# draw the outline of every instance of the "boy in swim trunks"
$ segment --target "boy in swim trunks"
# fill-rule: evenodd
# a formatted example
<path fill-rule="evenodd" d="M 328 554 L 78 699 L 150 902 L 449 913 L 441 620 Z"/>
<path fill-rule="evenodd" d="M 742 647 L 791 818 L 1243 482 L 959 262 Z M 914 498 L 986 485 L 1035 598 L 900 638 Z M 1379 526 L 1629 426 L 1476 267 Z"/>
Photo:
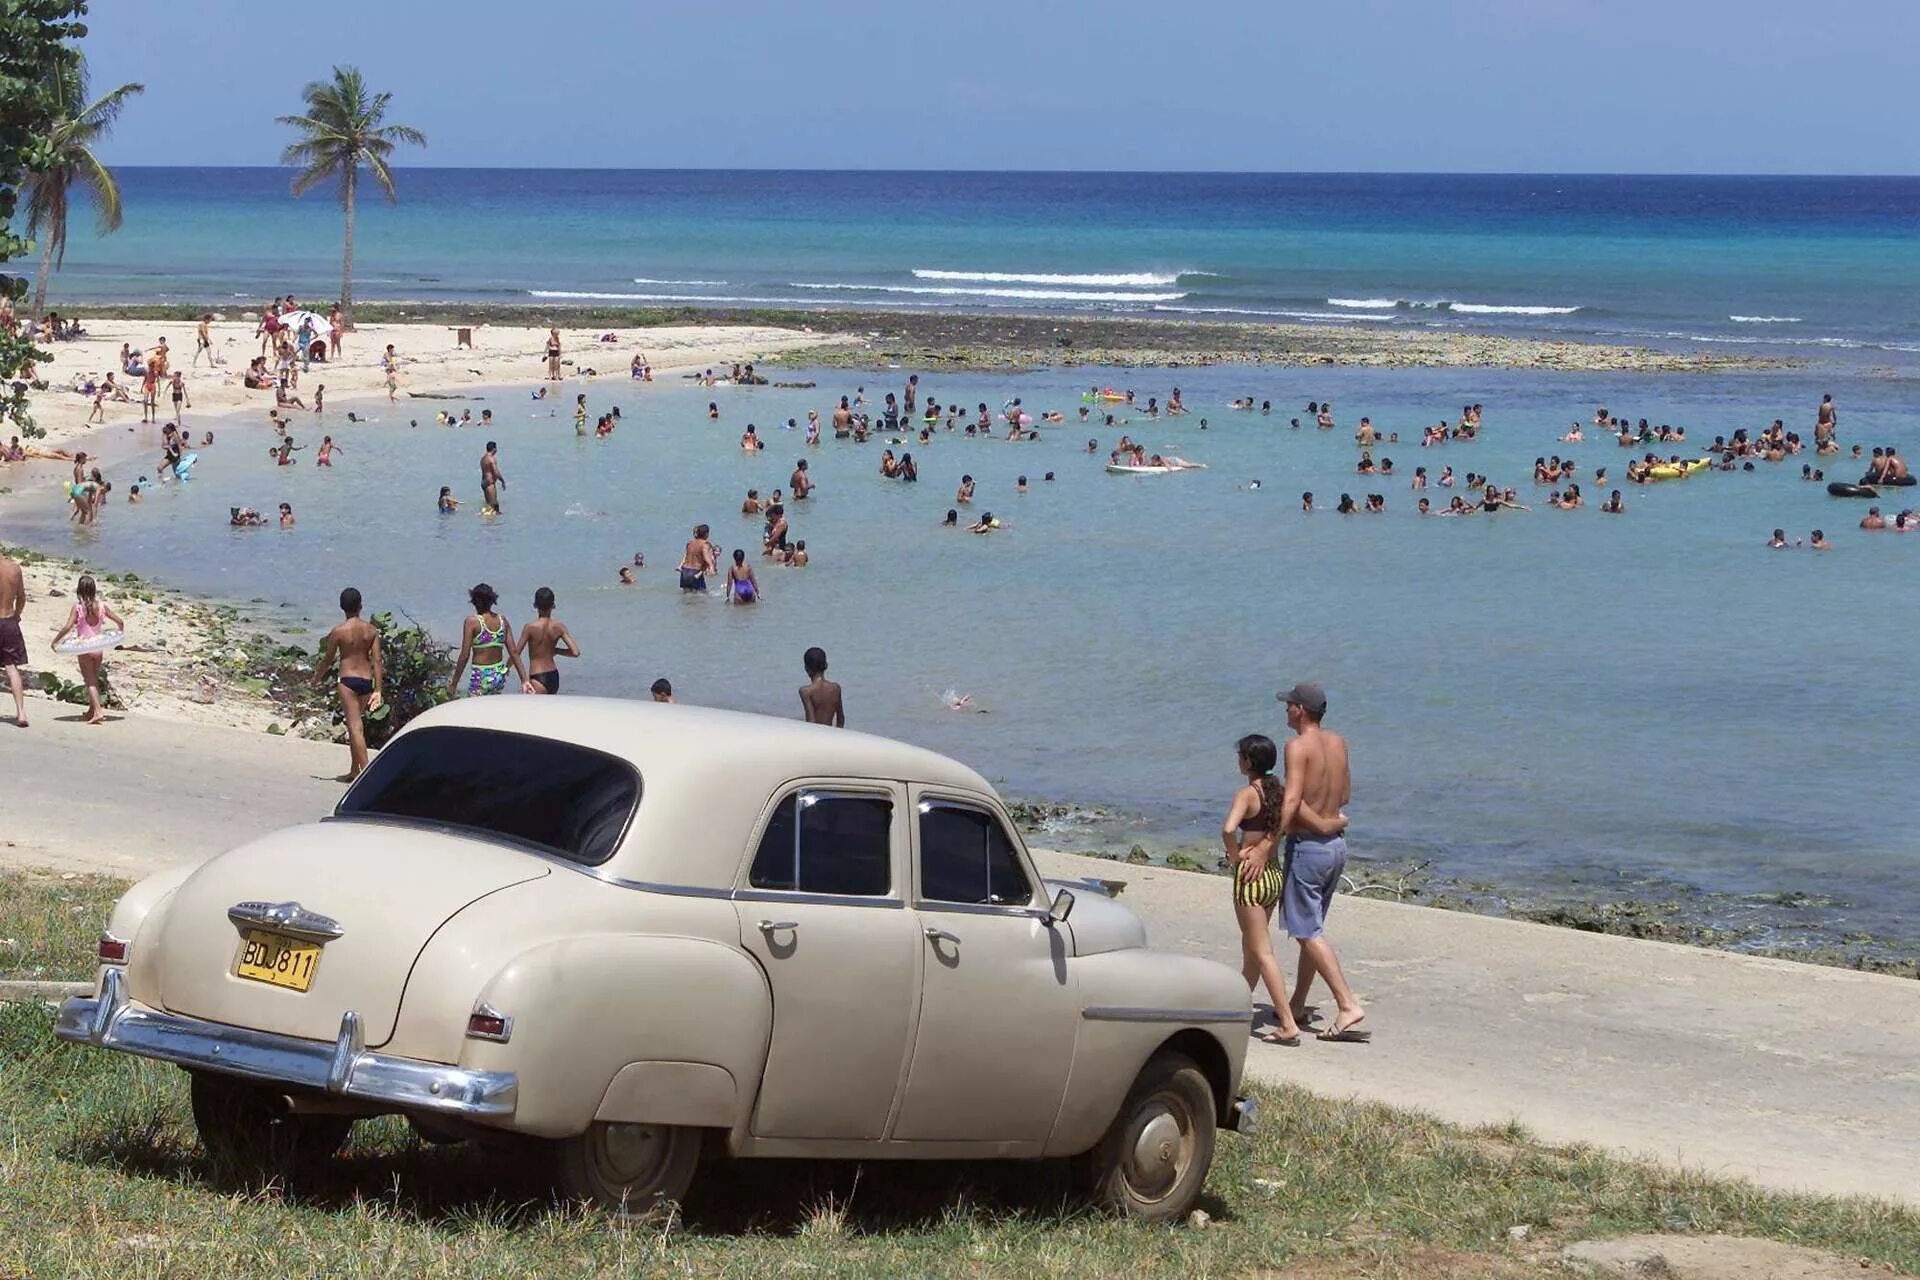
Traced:
<path fill-rule="evenodd" d="M 1325 979 L 1339 1009 L 1332 1028 L 1319 1034 L 1322 1040 L 1364 1041 L 1371 1033 L 1357 1030 L 1366 1013 L 1347 985 L 1336 951 L 1324 935 L 1324 922 L 1346 861 L 1344 806 L 1350 801 L 1350 770 L 1345 740 L 1320 726 L 1327 706 L 1324 691 L 1315 683 L 1301 683 L 1276 696 L 1286 704 L 1288 723 L 1295 735 L 1284 748 L 1285 785 L 1279 828 L 1285 835 L 1285 883 L 1282 892 L 1282 913 L 1288 933 L 1299 945 L 1302 954 L 1292 1001 L 1295 1019 L 1303 1018 L 1306 997 L 1316 972 Z M 1312 815 L 1331 815 L 1325 822 L 1313 824 Z"/>
<path fill-rule="evenodd" d="M 529 675 L 523 690 L 529 694 L 557 694 L 559 690 L 559 675 L 555 661 L 556 656 L 580 657 L 580 649 L 564 623 L 552 617 L 556 597 L 551 588 L 543 586 L 536 591 L 533 601 L 538 617 L 523 627 L 521 649 L 527 654 Z"/>
<path fill-rule="evenodd" d="M 17 727 L 25 728 L 29 725 L 25 713 L 22 668 L 27 664 L 28 656 L 20 624 L 25 598 L 24 578 L 21 568 L 0 550 L 0 667 L 4 670 L 16 708 L 14 721 Z"/>
<path fill-rule="evenodd" d="M 342 780 L 351 782 L 365 770 L 368 762 L 364 715 L 379 709 L 383 669 L 379 632 L 361 618 L 362 598 L 358 588 L 348 587 L 341 592 L 339 602 L 344 618 L 325 637 L 321 658 L 315 665 L 314 684 L 322 687 L 337 661 L 337 686 L 349 737 L 350 769 Z"/>

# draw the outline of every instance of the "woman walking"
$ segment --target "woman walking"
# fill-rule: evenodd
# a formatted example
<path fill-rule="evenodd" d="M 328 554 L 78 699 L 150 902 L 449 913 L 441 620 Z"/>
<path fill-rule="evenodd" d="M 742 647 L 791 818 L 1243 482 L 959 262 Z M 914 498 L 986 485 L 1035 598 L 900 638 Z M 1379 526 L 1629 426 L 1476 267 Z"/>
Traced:
<path fill-rule="evenodd" d="M 469 696 L 500 694 L 506 689 L 509 670 L 517 675 L 519 684 L 524 685 L 528 678 L 515 643 L 512 625 L 495 608 L 499 596 L 489 584 L 481 583 L 471 589 L 469 597 L 473 612 L 464 622 L 461 647 L 449 685 L 450 693 L 458 695 L 461 675 L 472 664 L 466 691 Z"/>
<path fill-rule="evenodd" d="M 1222 827 L 1223 845 L 1233 872 L 1233 906 L 1242 935 L 1243 973 L 1251 990 L 1264 980 L 1278 1025 L 1260 1038 L 1267 1042 L 1291 1047 L 1299 1045 L 1301 1034 L 1292 1011 L 1271 936 L 1272 917 L 1284 886 L 1284 868 L 1273 860 L 1278 847 L 1283 788 L 1273 773 L 1279 755 L 1273 740 L 1255 733 L 1237 742 L 1237 763 L 1246 783 L 1236 791 Z"/>
<path fill-rule="evenodd" d="M 54 636 L 52 644 L 57 653 L 61 642 L 71 632 L 81 644 L 101 636 L 103 622 L 110 622 L 115 631 L 124 631 L 124 621 L 99 599 L 95 580 L 89 575 L 82 575 L 76 586 L 76 602 L 68 621 Z M 86 724 L 97 725 L 105 722 L 99 690 L 100 674 L 105 657 L 101 650 L 77 654 L 77 659 L 86 689 L 89 709 Z"/>

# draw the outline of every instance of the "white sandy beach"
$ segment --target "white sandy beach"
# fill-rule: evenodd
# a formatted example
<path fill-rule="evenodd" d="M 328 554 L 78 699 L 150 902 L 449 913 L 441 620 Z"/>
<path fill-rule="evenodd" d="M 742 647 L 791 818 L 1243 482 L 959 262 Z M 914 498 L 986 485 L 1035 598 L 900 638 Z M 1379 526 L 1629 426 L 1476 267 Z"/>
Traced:
<path fill-rule="evenodd" d="M 231 318 L 213 323 L 211 334 L 218 367 L 193 366 L 196 325 L 191 321 L 87 320 L 88 337 L 44 345 L 54 356 L 38 368 L 49 389 L 33 396 L 32 413 L 47 438 L 26 443 L 69 450 L 88 448 L 87 440 L 120 433 L 141 421 L 140 380 L 120 373 L 119 352 L 124 343 L 150 352 L 164 335 L 171 351 L 171 368 L 186 373 L 190 425 L 212 416 L 255 409 L 262 417 L 276 405 L 274 391 L 246 389 L 241 378 L 251 357 L 261 354 L 256 320 Z M 545 327 L 475 325 L 471 347 L 458 345 L 456 329 L 443 323 L 366 324 L 347 335 L 339 362 L 314 365 L 300 377 L 297 393 L 310 407 L 315 387 L 324 386 L 327 400 L 337 402 L 387 394 L 380 356 L 391 342 L 398 358 L 398 397 L 460 392 L 476 386 L 535 385 L 544 379 Z M 658 380 L 713 366 L 723 376 L 734 362 L 755 361 L 769 354 L 834 341 L 830 337 L 774 326 L 688 326 L 613 331 L 618 341 L 600 342 L 607 329 L 562 329 L 561 336 L 569 396 L 580 379 L 628 379 L 634 353 L 646 355 Z M 79 377 L 102 377 L 111 370 L 132 399 L 105 404 L 105 422 L 87 425 L 93 398 L 69 389 Z M 163 387 L 161 398 L 162 420 L 171 420 L 171 400 Z"/>

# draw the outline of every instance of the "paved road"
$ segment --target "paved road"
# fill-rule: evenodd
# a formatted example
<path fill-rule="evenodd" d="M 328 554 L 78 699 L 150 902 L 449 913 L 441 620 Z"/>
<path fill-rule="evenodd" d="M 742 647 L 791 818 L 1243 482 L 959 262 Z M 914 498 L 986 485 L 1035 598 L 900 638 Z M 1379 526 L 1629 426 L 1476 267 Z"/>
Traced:
<path fill-rule="evenodd" d="M 1253 1045 L 1251 1071 L 1328 1094 L 1373 1099 L 1473 1124 L 1518 1120 L 1549 1141 L 1581 1141 L 1780 1187 L 1920 1200 L 1920 982 L 1343 897 L 1330 922 L 1376 1036 L 1369 1046 L 1308 1041 L 1298 1049 Z M 32 731 L 0 730 L 0 860 L 126 873 L 202 857 L 263 831 L 323 814 L 338 796 L 344 748 L 132 717 L 97 730 L 56 718 L 38 701 Z M 1237 942 L 1223 879 L 1043 853 L 1047 874 L 1126 879 L 1123 900 L 1145 918 L 1154 944 L 1237 963 Z"/>

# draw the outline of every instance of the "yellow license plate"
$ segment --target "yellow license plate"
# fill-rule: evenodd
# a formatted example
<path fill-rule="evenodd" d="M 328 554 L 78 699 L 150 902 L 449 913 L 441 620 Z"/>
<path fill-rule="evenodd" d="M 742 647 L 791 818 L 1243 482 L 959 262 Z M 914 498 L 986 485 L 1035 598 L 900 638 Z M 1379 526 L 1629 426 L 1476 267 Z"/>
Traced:
<path fill-rule="evenodd" d="M 321 945 L 263 930 L 248 930 L 236 969 L 237 976 L 303 992 L 309 989 L 320 957 Z"/>

